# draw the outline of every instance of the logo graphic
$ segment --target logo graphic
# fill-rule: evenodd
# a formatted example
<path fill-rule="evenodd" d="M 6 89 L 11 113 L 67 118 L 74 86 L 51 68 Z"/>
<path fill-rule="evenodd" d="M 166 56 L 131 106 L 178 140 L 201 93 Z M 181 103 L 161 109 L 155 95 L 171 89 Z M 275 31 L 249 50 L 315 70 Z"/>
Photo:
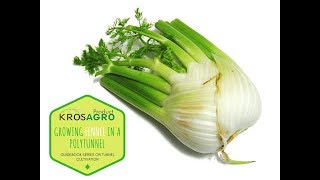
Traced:
<path fill-rule="evenodd" d="M 72 169 L 85 175 L 90 175 L 117 162 L 121 161 L 125 155 L 125 115 L 121 110 L 91 96 L 85 95 L 56 109 L 51 112 L 50 117 L 50 157 L 55 161 Z"/>

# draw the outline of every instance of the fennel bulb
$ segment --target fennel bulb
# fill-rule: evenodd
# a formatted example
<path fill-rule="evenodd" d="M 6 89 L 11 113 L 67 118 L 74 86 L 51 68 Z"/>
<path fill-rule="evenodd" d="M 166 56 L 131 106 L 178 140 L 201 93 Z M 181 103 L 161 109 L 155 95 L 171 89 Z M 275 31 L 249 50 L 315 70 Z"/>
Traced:
<path fill-rule="evenodd" d="M 244 164 L 252 161 L 238 161 L 230 159 L 223 149 L 239 134 L 254 124 L 260 116 L 261 104 L 258 92 L 254 85 L 234 61 L 204 37 L 178 19 L 174 19 L 171 23 L 160 20 L 154 25 L 160 32 L 151 31 L 152 24 L 145 20 L 138 8 L 134 14 L 140 26 L 127 25 L 129 18 L 123 19 L 117 19 L 113 26 L 109 27 L 107 33 L 111 38 L 107 45 L 102 39 L 96 49 L 89 45 L 87 50 L 83 51 L 82 57 L 75 57 L 74 64 L 83 66 L 90 74 L 101 75 L 100 84 L 105 88 L 151 116 L 161 123 L 176 137 L 184 144 L 195 151 L 202 153 L 219 153 L 223 161 L 232 164 Z"/>

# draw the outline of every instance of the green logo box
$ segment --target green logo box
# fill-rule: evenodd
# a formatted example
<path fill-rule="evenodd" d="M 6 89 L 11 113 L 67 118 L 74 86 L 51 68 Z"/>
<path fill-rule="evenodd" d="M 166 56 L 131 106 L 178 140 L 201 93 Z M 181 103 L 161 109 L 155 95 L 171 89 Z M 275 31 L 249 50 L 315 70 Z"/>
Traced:
<path fill-rule="evenodd" d="M 53 110 L 50 114 L 49 133 L 49 146 L 51 159 L 84 175 L 90 175 L 122 160 L 125 156 L 125 115 L 123 111 L 96 98 L 89 95 L 85 95 Z"/>

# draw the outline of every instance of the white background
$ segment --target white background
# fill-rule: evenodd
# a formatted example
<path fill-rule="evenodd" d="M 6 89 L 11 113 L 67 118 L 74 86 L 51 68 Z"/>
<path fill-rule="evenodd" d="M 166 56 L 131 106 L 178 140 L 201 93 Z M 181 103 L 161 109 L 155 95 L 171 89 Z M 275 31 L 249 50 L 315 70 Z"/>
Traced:
<path fill-rule="evenodd" d="M 86 0 L 41 0 L 41 31 L 41 129 L 41 180 L 66 180 L 75 179 L 79 180 L 88 179 L 92 180 L 107 179 L 113 180 L 124 179 L 199 179 L 280 179 L 280 80 L 280 3 L 276 0 L 193 0 L 189 1 L 159 0 Z M 140 7 L 149 20 L 154 21 L 161 19 L 170 21 L 175 18 L 179 18 L 202 34 L 231 56 L 243 69 L 255 84 L 259 91 L 262 99 L 263 111 L 259 120 L 256 124 L 233 141 L 227 148 L 229 155 L 235 159 L 256 160 L 256 162 L 248 165 L 227 165 L 219 163 L 215 158 L 194 153 L 179 142 L 167 131 L 152 119 L 116 98 L 104 89 L 80 67 L 73 66 L 72 62 L 74 55 L 80 55 L 86 44 L 97 44 L 99 38 L 104 37 L 107 26 L 112 24 L 115 18 L 133 16 L 133 12 L 136 7 Z M 50 111 L 85 94 L 90 94 L 123 110 L 126 114 L 126 155 L 123 160 L 90 176 L 85 176 L 51 160 L 49 156 L 48 129 L 49 115 Z"/>

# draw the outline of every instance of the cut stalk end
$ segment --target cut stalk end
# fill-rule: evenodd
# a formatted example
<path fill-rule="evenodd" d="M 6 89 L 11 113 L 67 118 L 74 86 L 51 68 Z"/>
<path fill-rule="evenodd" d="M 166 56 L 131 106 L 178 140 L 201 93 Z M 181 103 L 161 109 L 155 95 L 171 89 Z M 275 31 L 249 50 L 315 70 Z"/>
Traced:
<path fill-rule="evenodd" d="M 227 153 L 223 150 L 222 149 L 219 153 L 218 151 L 218 154 L 220 158 L 224 163 L 229 164 L 235 165 L 248 164 L 255 162 L 256 161 L 247 161 L 235 160 L 231 159 Z"/>

